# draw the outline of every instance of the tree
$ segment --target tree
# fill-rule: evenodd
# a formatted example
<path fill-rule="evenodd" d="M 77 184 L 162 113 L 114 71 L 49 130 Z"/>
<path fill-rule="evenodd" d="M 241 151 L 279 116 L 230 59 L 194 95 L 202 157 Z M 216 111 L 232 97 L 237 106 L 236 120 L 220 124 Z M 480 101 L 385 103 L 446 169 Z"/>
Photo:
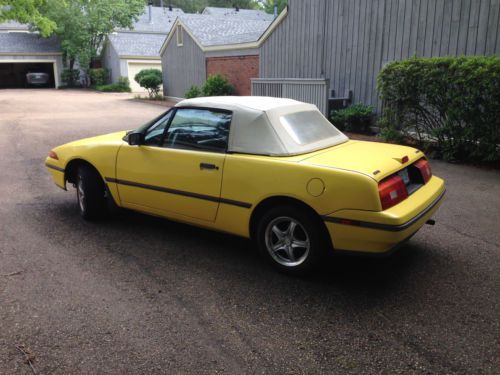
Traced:
<path fill-rule="evenodd" d="M 232 8 L 237 7 L 243 9 L 253 9 L 257 8 L 258 4 L 257 1 L 253 0 L 208 0 L 209 6 L 217 7 Z"/>
<path fill-rule="evenodd" d="M 61 44 L 61 49 L 63 53 L 64 60 L 69 62 L 69 70 L 67 74 L 69 78 L 68 85 L 72 86 L 74 83 L 72 79 L 74 77 L 73 70 L 76 59 L 84 69 L 89 65 L 91 58 L 91 54 L 89 46 L 89 37 L 86 26 L 86 21 L 81 9 L 79 1 L 49 0 L 41 9 L 44 14 L 56 23 L 55 33 L 57 34 Z"/>
<path fill-rule="evenodd" d="M 92 61 L 97 58 L 106 36 L 118 28 L 131 28 L 138 17 L 144 10 L 144 0 L 138 0 L 63 0 L 45 0 L 40 10 L 43 15 L 53 21 L 57 25 L 55 32 L 59 37 L 63 53 L 69 62 L 69 67 L 72 71 L 76 59 L 84 70 L 88 69 Z"/>
<path fill-rule="evenodd" d="M 257 0 L 163 0 L 164 7 L 171 5 L 174 7 L 181 8 L 184 12 L 189 13 L 201 13 L 205 7 L 210 6 L 217 7 L 232 8 L 236 6 L 242 9 L 255 9 L 259 7 L 259 4 Z M 159 6 L 163 2 L 160 0 L 154 0 L 153 3 L 155 6 Z M 146 0 L 146 4 L 150 2 Z"/>
<path fill-rule="evenodd" d="M 55 22 L 41 13 L 39 9 L 46 4 L 48 0 L 0 0 L 0 23 L 9 20 L 14 20 L 21 23 L 30 24 L 39 30 L 40 34 L 45 37 L 50 36 L 56 27 Z"/>
<path fill-rule="evenodd" d="M 195 13 L 200 12 L 207 6 L 208 2 L 207 0 L 163 0 L 164 8 L 170 5 L 176 8 L 181 8 L 184 12 L 189 13 Z M 160 6 L 161 2 L 160 0 L 154 0 L 153 3 L 156 6 Z M 146 3 L 150 3 L 147 0 Z"/>
<path fill-rule="evenodd" d="M 264 10 L 268 13 L 273 14 L 274 12 L 274 7 L 276 1 L 278 8 L 278 13 L 279 15 L 286 6 L 287 6 L 288 2 L 288 0 L 265 0 L 264 5 Z"/>
<path fill-rule="evenodd" d="M 144 69 L 135 75 L 134 79 L 139 85 L 147 90 L 150 98 L 154 98 L 158 96 L 160 90 L 160 86 L 163 81 L 162 76 L 162 72 L 158 69 Z"/>

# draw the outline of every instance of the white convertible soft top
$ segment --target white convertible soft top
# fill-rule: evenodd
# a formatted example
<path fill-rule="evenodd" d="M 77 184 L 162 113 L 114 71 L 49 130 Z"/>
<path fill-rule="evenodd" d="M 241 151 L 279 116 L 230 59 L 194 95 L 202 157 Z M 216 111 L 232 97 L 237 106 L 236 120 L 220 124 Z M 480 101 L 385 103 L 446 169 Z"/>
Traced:
<path fill-rule="evenodd" d="M 175 107 L 200 107 L 227 110 L 233 112 L 228 145 L 228 152 L 281 156 L 288 156 L 306 153 L 333 146 L 344 142 L 349 139 L 331 124 L 314 105 L 288 99 L 267 97 L 245 96 L 236 97 L 225 96 L 221 97 L 203 97 L 184 100 L 178 103 Z"/>

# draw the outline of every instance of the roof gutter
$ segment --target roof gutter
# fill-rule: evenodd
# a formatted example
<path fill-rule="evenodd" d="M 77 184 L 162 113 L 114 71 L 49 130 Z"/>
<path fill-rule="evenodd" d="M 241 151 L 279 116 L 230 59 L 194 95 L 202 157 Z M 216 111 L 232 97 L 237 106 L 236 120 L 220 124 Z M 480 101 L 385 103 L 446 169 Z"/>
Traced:
<path fill-rule="evenodd" d="M 0 52 L 0 56 L 61 56 L 64 54 L 61 52 L 42 52 L 38 53 L 34 52 Z M 20 63 L 24 61 L 20 60 L 19 60 Z"/>
<path fill-rule="evenodd" d="M 150 56 L 132 55 L 119 55 L 117 56 L 121 59 L 134 60 L 141 60 L 156 61 L 161 62 L 161 61 L 160 57 L 154 56 Z"/>

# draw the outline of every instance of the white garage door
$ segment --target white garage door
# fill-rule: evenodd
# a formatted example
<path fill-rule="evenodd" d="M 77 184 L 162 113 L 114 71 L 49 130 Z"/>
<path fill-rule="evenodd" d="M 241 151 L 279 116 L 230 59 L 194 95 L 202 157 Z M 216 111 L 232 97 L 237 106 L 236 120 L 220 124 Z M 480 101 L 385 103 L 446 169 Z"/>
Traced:
<path fill-rule="evenodd" d="M 128 74 L 130 82 L 130 86 L 133 92 L 140 93 L 146 92 L 147 91 L 138 85 L 134 78 L 137 73 L 144 69 L 157 69 L 161 70 L 161 62 L 132 62 L 128 61 Z"/>

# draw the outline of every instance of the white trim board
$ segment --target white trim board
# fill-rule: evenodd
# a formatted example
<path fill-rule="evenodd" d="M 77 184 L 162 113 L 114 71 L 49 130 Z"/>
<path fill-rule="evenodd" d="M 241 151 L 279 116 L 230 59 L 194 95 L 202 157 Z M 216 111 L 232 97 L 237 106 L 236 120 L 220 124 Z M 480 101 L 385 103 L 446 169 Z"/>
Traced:
<path fill-rule="evenodd" d="M 54 84 L 56 89 L 60 87 L 60 79 L 57 64 L 57 60 L 53 59 L 20 59 L 22 60 L 8 59 L 4 60 L 0 59 L 0 63 L 52 63 L 53 65 L 54 79 Z"/>

